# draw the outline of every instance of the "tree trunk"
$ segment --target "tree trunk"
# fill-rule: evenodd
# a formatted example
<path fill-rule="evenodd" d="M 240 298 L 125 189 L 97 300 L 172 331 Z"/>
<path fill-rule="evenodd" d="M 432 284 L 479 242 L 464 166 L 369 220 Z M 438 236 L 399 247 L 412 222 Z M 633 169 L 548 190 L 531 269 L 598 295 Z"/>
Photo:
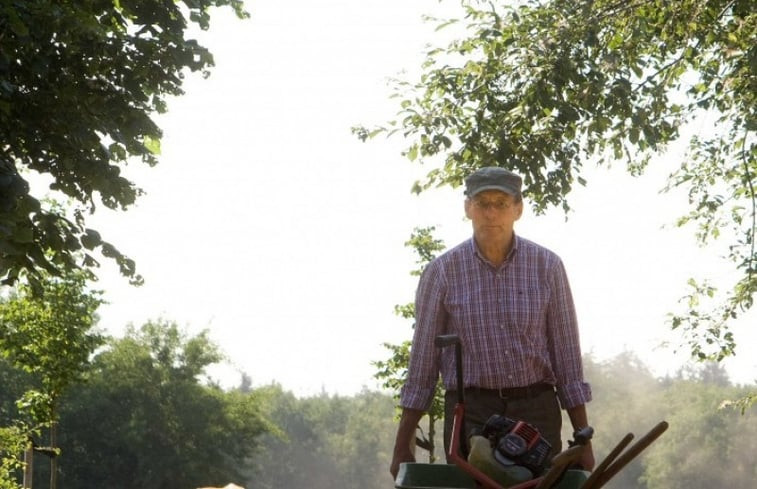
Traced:
<path fill-rule="evenodd" d="M 30 440 L 24 453 L 24 467 L 22 487 L 25 489 L 32 489 L 33 471 L 33 463 L 34 453 L 33 444 L 31 440 Z"/>
<path fill-rule="evenodd" d="M 429 414 L 428 417 L 429 422 L 428 427 L 428 440 L 430 445 L 429 454 L 429 463 L 433 463 L 436 461 L 435 446 L 434 438 L 435 436 L 435 422 L 436 420 L 434 416 Z"/>
<path fill-rule="evenodd" d="M 52 453 L 50 457 L 50 489 L 57 489 L 57 457 L 55 453 Z M 50 427 L 50 446 L 54 451 L 57 447 L 57 421 L 55 421 L 55 417 L 53 415 L 53 420 Z"/>

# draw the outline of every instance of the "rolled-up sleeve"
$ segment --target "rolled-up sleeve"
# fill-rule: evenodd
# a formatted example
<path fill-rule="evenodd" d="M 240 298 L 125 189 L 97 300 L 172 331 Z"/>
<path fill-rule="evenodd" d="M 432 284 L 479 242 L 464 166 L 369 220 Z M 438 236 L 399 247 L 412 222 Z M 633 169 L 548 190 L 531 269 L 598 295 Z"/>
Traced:
<path fill-rule="evenodd" d="M 447 319 L 447 314 L 444 304 L 444 297 L 445 283 L 443 269 L 438 262 L 431 262 L 422 273 L 416 293 L 415 306 L 415 327 L 409 362 L 407 379 L 400 393 L 400 403 L 401 407 L 426 411 L 430 407 L 439 375 L 439 354 L 434 344 L 434 340 L 436 336 L 445 332 Z"/>
<path fill-rule="evenodd" d="M 583 369 L 577 316 L 569 283 L 563 263 L 558 259 L 552 268 L 551 279 L 551 295 L 547 318 L 548 324 L 548 345 L 554 374 L 555 374 L 558 397 L 563 408 L 567 409 L 590 402 L 592 398 L 591 387 L 583 378 Z"/>

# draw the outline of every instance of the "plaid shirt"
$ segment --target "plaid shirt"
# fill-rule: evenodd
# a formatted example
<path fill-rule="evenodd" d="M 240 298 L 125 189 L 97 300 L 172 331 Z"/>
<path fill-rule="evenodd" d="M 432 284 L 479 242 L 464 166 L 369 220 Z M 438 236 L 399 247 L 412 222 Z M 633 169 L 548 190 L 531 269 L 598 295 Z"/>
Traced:
<path fill-rule="evenodd" d="M 495 268 L 480 255 L 473 239 L 466 241 L 433 260 L 423 271 L 416 294 L 416 323 L 406 384 L 402 387 L 400 403 L 403 407 L 425 410 L 429 409 L 439 372 L 446 389 L 456 389 L 454 347 L 440 351 L 433 346 L 436 335 L 456 333 L 462 344 L 464 385 L 491 389 L 525 386 L 542 382 L 555 385 L 563 409 L 574 407 L 592 400 L 590 386 L 584 381 L 576 315 L 568 280 L 561 260 L 556 254 L 528 240 L 516 236 L 513 248 L 502 266 Z"/>

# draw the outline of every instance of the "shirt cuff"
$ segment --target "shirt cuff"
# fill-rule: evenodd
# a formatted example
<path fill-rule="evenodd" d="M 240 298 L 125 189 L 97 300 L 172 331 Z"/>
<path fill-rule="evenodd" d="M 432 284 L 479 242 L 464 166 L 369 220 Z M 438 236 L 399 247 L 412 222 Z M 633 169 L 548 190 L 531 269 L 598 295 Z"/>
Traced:
<path fill-rule="evenodd" d="M 400 407 L 424 411 L 428 411 L 432 403 L 435 390 L 435 388 L 427 388 L 413 387 L 405 383 L 400 392 Z"/>
<path fill-rule="evenodd" d="M 570 383 L 563 385 L 557 387 L 558 398 L 563 409 L 569 409 L 590 402 L 592 399 L 591 384 L 581 381 L 575 381 Z"/>

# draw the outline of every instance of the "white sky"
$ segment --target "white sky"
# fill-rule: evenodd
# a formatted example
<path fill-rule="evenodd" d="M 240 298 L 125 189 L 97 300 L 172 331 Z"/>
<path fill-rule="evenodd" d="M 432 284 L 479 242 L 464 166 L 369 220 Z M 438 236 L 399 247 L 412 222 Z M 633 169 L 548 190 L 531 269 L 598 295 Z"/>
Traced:
<path fill-rule="evenodd" d="M 397 112 L 397 101 L 388 98 L 387 79 L 404 71 L 417 72 L 425 44 L 435 40 L 433 26 L 420 21 L 423 13 L 457 12 L 458 2 L 430 0 L 260 0 L 247 2 L 253 19 L 241 22 L 220 11 L 201 42 L 213 51 L 217 63 L 209 80 L 189 76 L 184 97 L 171 101 L 168 114 L 157 119 L 164 131 L 161 162 L 156 168 L 129 167 L 129 173 L 148 194 L 128 213 L 100 210 L 89 223 L 135 260 L 147 283 L 141 288 L 130 287 L 109 264 L 103 270 L 101 284 L 111 305 L 101 308 L 102 326 L 118 336 L 126 325 L 160 317 L 178 322 L 192 334 L 206 328 L 230 359 L 229 365 L 213 372 L 226 386 L 238 383 L 240 370 L 248 373 L 256 386 L 276 381 L 300 396 L 326 392 L 348 394 L 377 386 L 370 362 L 387 357 L 381 344 L 411 338 L 411 325 L 393 315 L 394 305 L 412 300 L 416 279 L 408 275 L 416 257 L 404 244 L 415 226 L 435 225 L 448 247 L 470 236 L 470 225 L 463 219 L 461 191 L 449 189 L 415 196 L 409 192 L 413 180 L 427 170 L 401 157 L 402 137 L 360 143 L 350 132 L 351 125 L 384 123 Z M 687 357 L 657 347 L 662 340 L 672 338 L 665 323 L 666 313 L 675 309 L 689 275 L 726 278 L 730 269 L 714 259 L 714 252 L 696 248 L 690 230 L 660 229 L 683 211 L 685 197 L 657 195 L 666 175 L 676 167 L 675 154 L 655 162 L 657 169 L 639 180 L 626 176 L 621 167 L 589 171 L 589 187 L 571 195 L 575 212 L 566 224 L 560 210 L 540 217 L 525 215 L 517 232 L 559 252 L 568 267 L 580 316 L 584 349 L 602 360 L 630 348 L 659 373 L 673 372 Z M 748 355 L 756 333 L 743 320 L 738 330 L 739 355 L 727 364 L 733 381 L 753 383 L 757 362 Z"/>

